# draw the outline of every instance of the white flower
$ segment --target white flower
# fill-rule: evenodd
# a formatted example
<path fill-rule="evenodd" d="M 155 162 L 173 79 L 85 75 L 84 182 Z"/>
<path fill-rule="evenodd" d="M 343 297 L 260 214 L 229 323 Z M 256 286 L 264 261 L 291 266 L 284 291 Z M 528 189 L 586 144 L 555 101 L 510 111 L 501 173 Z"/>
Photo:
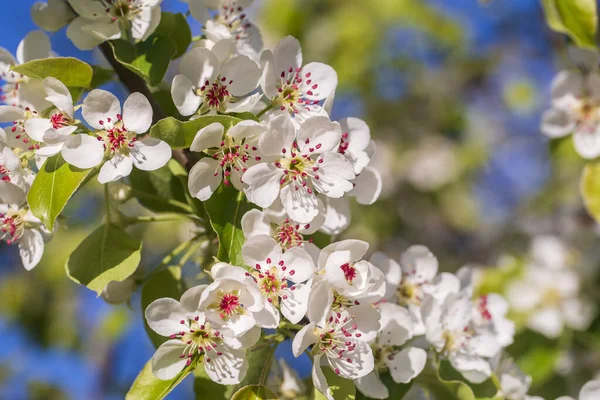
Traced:
<path fill-rule="evenodd" d="M 507 400 L 544 400 L 540 397 L 527 395 L 532 381 L 531 376 L 525 375 L 516 365 L 512 359 L 499 356 L 494 359 L 493 362 L 498 362 L 498 366 L 494 368 L 495 372 L 499 379 L 501 388 L 497 396 L 503 396 Z"/>
<path fill-rule="evenodd" d="M 182 0 L 189 3 L 190 12 L 193 17 L 204 25 L 204 33 L 207 39 L 213 42 L 217 42 L 224 39 L 234 41 L 236 52 L 238 54 L 247 56 L 257 61 L 263 45 L 260 32 L 256 26 L 249 21 L 245 9 L 251 5 L 254 0 Z M 215 17 L 211 18 L 210 10 L 218 11 Z"/>
<path fill-rule="evenodd" d="M 315 117 L 308 119 L 301 124 L 296 137 L 294 125 L 284 116 L 277 116 L 270 121 L 268 130 L 259 138 L 258 149 L 265 156 L 263 162 L 249 168 L 241 179 L 249 186 L 244 190 L 250 201 L 264 208 L 271 206 L 279 196 L 286 212 L 291 219 L 300 223 L 309 223 L 319 214 L 319 206 L 315 191 L 331 198 L 339 198 L 352 189 L 351 181 L 355 176 L 350 163 L 341 155 L 334 152 L 341 136 L 339 124 L 332 122 L 326 117 Z"/>
<path fill-rule="evenodd" d="M 250 273 L 255 280 L 261 293 L 266 300 L 265 307 L 262 313 L 269 313 L 264 317 L 271 319 L 272 323 L 268 328 L 274 328 L 278 326 L 280 320 L 278 307 L 286 319 L 295 324 L 299 322 L 306 315 L 310 290 L 310 283 L 306 283 L 313 275 L 315 267 L 311 257 L 305 250 L 295 247 L 283 252 L 281 246 L 271 237 L 264 235 L 258 235 L 246 241 L 242 248 L 242 253 L 245 263 L 255 270 Z"/>
<path fill-rule="evenodd" d="M 363 120 L 353 117 L 344 119 L 339 122 L 343 133 L 337 151 L 353 164 L 355 174 L 360 174 L 364 167 L 368 165 L 374 153 L 374 144 L 371 139 L 369 126 Z"/>
<path fill-rule="evenodd" d="M 34 3 L 31 9 L 31 16 L 35 24 L 43 30 L 51 32 L 56 32 L 65 26 L 77 16 L 72 10 L 66 0 L 47 0 L 47 2 L 38 2 Z"/>
<path fill-rule="evenodd" d="M 312 319 L 309 312 L 310 323 L 303 327 L 296 335 L 292 343 L 292 350 L 295 357 L 299 357 L 309 346 L 313 345 L 311 352 L 314 356 L 312 375 L 314 386 L 329 399 L 333 399 L 321 367 L 321 359 L 325 357 L 333 371 L 340 376 L 347 379 L 357 379 L 365 376 L 373 371 L 375 364 L 372 350 L 368 343 L 375 339 L 380 326 L 380 316 L 378 311 L 367 305 L 358 305 L 337 312 L 331 311 L 321 319 L 317 320 Z"/>
<path fill-rule="evenodd" d="M 473 304 L 468 295 L 464 293 L 452 293 L 442 301 L 437 300 L 431 295 L 427 296 L 423 302 L 422 311 L 423 320 L 426 328 L 426 340 L 433 345 L 437 352 L 447 357 L 454 368 L 458 371 L 468 380 L 474 383 L 481 383 L 491 376 L 492 371 L 489 359 L 497 355 L 501 348 L 494 336 L 486 332 L 478 332 L 473 327 Z"/>
<path fill-rule="evenodd" d="M 338 82 L 337 75 L 333 68 L 323 63 L 313 62 L 302 67 L 302 52 L 299 41 L 290 35 L 280 40 L 273 52 L 266 50 L 261 54 L 261 63 L 264 67 L 261 83 L 262 90 L 274 108 L 274 113 L 282 113 L 300 122 L 311 116 L 328 114 L 318 102 L 326 99 L 333 94 Z"/>
<path fill-rule="evenodd" d="M 155 376 L 163 380 L 169 380 L 174 378 L 197 357 L 202 356 L 202 361 L 207 375 L 215 382 L 228 385 L 239 383 L 245 376 L 248 366 L 243 349 L 253 345 L 260 338 L 260 330 L 252 330 L 243 335 L 238 337 L 231 331 L 208 319 L 206 313 L 199 310 L 198 306 L 202 295 L 207 288 L 205 284 L 190 289 L 183 294 L 179 302 L 170 298 L 161 298 L 150 304 L 145 311 L 145 317 L 151 329 L 163 336 L 171 338 L 158 348 L 152 359 L 152 369 Z"/>
<path fill-rule="evenodd" d="M 26 270 L 31 270 L 38 264 L 42 257 L 44 250 L 44 229 L 40 220 L 35 217 L 29 210 L 27 204 L 26 194 L 22 189 L 17 186 L 7 182 L 0 182 L 0 240 L 4 240 L 8 244 L 17 244 L 23 265 Z"/>
<path fill-rule="evenodd" d="M 493 335 L 501 347 L 506 347 L 513 343 L 515 331 L 515 325 L 513 321 L 509 320 L 506 316 L 509 306 L 506 300 L 501 296 L 494 293 L 481 296 L 474 301 L 474 317 L 473 317 L 475 329 L 479 331 L 486 331 Z"/>
<path fill-rule="evenodd" d="M 586 383 L 581 389 L 577 400 L 597 400 L 600 396 L 600 379 L 591 380 Z M 561 396 L 555 400 L 576 400 L 569 396 Z"/>
<path fill-rule="evenodd" d="M 229 329 L 236 335 L 240 335 L 249 331 L 256 325 L 261 325 L 261 318 L 261 312 L 264 308 L 265 302 L 256 283 L 243 268 L 234 266 L 224 263 L 218 263 L 213 266 L 210 271 L 214 280 L 201 295 L 199 308 L 205 312 L 208 319 L 217 322 L 222 326 Z"/>
<path fill-rule="evenodd" d="M 568 266 L 571 256 L 570 251 L 565 243 L 558 237 L 550 235 L 536 235 L 533 239 L 531 244 L 530 255 L 532 263 L 545 267 L 553 269 L 560 269 Z"/>
<path fill-rule="evenodd" d="M 282 213 L 279 209 L 283 210 L 281 203 L 277 200 L 272 207 L 264 210 L 253 209 L 245 213 L 241 221 L 242 230 L 246 239 L 250 239 L 259 235 L 266 235 L 274 238 L 281 247 L 286 250 L 296 247 L 300 247 L 306 250 L 316 261 L 320 250 L 310 239 L 306 240 L 304 235 L 310 235 L 317 231 L 323 219 L 317 217 L 312 222 L 303 224 L 290 220 L 284 212 Z M 274 211 L 273 206 L 277 206 Z"/>
<path fill-rule="evenodd" d="M 372 345 L 375 361 L 375 368 L 371 373 L 355 380 L 356 386 L 362 393 L 371 398 L 384 399 L 389 398 L 389 391 L 380 378 L 380 374 L 388 372 L 396 383 L 407 383 L 421 373 L 425 366 L 427 358 L 427 352 L 421 348 L 411 347 L 400 349 L 413 335 L 413 326 L 411 318 L 407 310 L 399 305 L 388 303 L 382 303 L 378 308 L 381 315 L 380 321 L 381 325 L 376 342 Z"/>
<path fill-rule="evenodd" d="M 217 189 L 222 181 L 226 185 L 232 183 L 235 188 L 241 191 L 245 188 L 241 178 L 248 167 L 261 160 L 255 142 L 256 137 L 263 133 L 267 128 L 257 122 L 249 120 L 245 120 L 232 127 L 225 133 L 223 125 L 215 122 L 198 131 L 190 147 L 191 151 L 206 153 L 209 157 L 201 158 L 189 172 L 188 187 L 191 194 L 202 201 L 208 200 Z"/>
<path fill-rule="evenodd" d="M 181 114 L 185 116 L 191 115 L 197 112 L 200 114 L 222 112 L 240 112 L 249 111 L 260 99 L 260 95 L 249 96 L 244 99 L 241 98 L 257 88 L 260 75 L 260 71 L 256 63 L 245 56 L 239 56 L 229 57 L 227 46 L 218 46 L 220 42 L 210 49 L 198 47 L 194 48 L 184 55 L 179 66 L 179 74 L 173 80 L 171 91 L 174 103 Z M 226 45 L 226 41 L 221 43 Z"/>
<path fill-rule="evenodd" d="M 586 330 L 596 314 L 596 309 L 592 303 L 580 297 L 580 278 L 575 271 L 567 268 L 557 269 L 545 268 L 530 264 L 526 266 L 523 278 L 510 284 L 507 290 L 507 299 L 514 310 L 527 316 L 527 327 L 550 338 L 556 338 L 560 336 L 565 325 L 576 330 Z"/>
<path fill-rule="evenodd" d="M 145 133 L 150 127 L 152 120 L 152 109 L 147 99 L 141 93 L 132 93 L 124 103 L 122 114 L 119 100 L 112 93 L 97 89 L 90 92 L 83 102 L 82 114 L 87 123 L 95 129 L 94 136 L 85 134 L 75 134 L 68 138 L 63 147 L 61 153 L 67 162 L 79 168 L 90 168 L 101 164 L 106 154 L 107 161 L 102 165 L 98 177 L 100 184 L 118 180 L 129 175 L 134 164 L 138 169 L 146 171 L 155 170 L 165 165 L 171 157 L 171 149 L 168 144 L 158 139 L 150 137 L 138 140 L 136 135 Z"/>
<path fill-rule="evenodd" d="M 9 52 L 5 49 L 0 47 L 0 80 L 4 81 L 1 92 L 0 100 L 6 105 L 24 108 L 28 107 L 38 111 L 42 111 L 49 105 L 44 99 L 44 93 L 42 87 L 41 80 L 37 79 L 31 79 L 15 72 L 11 71 L 11 66 L 23 64 L 33 60 L 47 58 L 52 56 L 50 41 L 47 35 L 41 31 L 32 31 L 27 34 L 23 40 L 19 43 L 16 54 L 16 58 Z M 6 121 L 4 120 L 0 122 L 8 122 L 11 120 Z"/>
<path fill-rule="evenodd" d="M 563 137 L 573 132 L 573 142 L 576 150 L 584 158 L 591 159 L 600 156 L 600 77 L 595 73 L 591 73 L 585 76 L 577 72 L 562 71 L 558 74 L 552 83 L 552 108 L 544 113 L 542 117 L 541 129 L 544 134 L 552 138 Z"/>
<path fill-rule="evenodd" d="M 26 191 L 34 179 L 34 174 L 28 167 L 24 167 L 21 160 L 6 142 L 6 134 L 2 128 L 0 128 L 0 180 L 4 182 L 9 182 Z"/>
<path fill-rule="evenodd" d="M 86 0 L 68 0 L 69 4 L 79 16 L 71 22 L 67 30 L 67 37 L 81 50 L 89 50 L 106 41 L 120 38 L 123 30 L 131 30 L 132 39 L 144 41 L 155 31 L 160 22 L 161 16 L 160 4 L 163 0 L 114 0 L 110 1 Z"/>
<path fill-rule="evenodd" d="M 429 292 L 441 297 L 451 292 L 457 292 L 460 288 L 460 284 L 457 279 L 453 280 L 451 274 L 442 275 L 447 279 L 441 278 L 439 282 L 434 282 L 438 269 L 438 260 L 427 247 L 419 245 L 409 247 L 401 256 L 400 264 L 380 252 L 373 254 L 370 261 L 384 273 L 386 282 L 386 291 L 385 298 L 390 301 L 396 302 L 407 307 L 413 319 L 415 334 L 424 334 L 424 326 L 422 322 L 420 307 L 425 297 Z M 435 283 L 445 287 L 434 288 Z"/>

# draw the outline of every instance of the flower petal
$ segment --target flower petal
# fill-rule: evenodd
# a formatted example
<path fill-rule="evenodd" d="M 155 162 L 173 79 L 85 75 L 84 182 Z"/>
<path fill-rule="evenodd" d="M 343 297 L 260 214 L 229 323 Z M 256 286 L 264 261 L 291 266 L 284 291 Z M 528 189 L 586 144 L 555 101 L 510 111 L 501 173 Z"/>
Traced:
<path fill-rule="evenodd" d="M 398 353 L 388 358 L 387 363 L 386 362 L 393 380 L 397 383 L 407 383 L 409 382 L 423 371 L 427 360 L 427 355 L 426 351 L 420 348 L 410 347 L 402 350 Z"/>
<path fill-rule="evenodd" d="M 383 383 L 376 372 L 372 370 L 372 372 L 363 377 L 359 378 L 354 381 L 358 390 L 366 396 L 370 398 L 379 399 L 387 399 L 389 396 L 389 392 L 387 388 Z"/>
<path fill-rule="evenodd" d="M 182 74 L 179 74 L 174 77 L 171 88 L 171 94 L 175 105 L 180 114 L 184 116 L 188 116 L 194 114 L 198 109 L 202 101 L 201 98 L 196 95 L 194 91 L 194 85 L 188 77 Z"/>
<path fill-rule="evenodd" d="M 159 139 L 151 137 L 147 137 L 136 141 L 130 151 L 130 157 L 133 163 L 138 169 L 146 171 L 152 171 L 161 168 L 168 162 L 172 155 L 172 151 L 169 145 L 165 142 Z"/>
<path fill-rule="evenodd" d="M 103 184 L 109 182 L 116 181 L 124 177 L 127 177 L 131 172 L 133 164 L 132 158 L 121 154 L 116 154 L 113 158 L 105 162 L 102 166 L 99 173 L 98 177 L 98 181 Z"/>
<path fill-rule="evenodd" d="M 181 321 L 187 322 L 187 314 L 178 301 L 171 298 L 159 298 L 151 303 L 145 310 L 145 318 L 150 328 L 161 336 L 168 337 L 181 331 Z"/>
<path fill-rule="evenodd" d="M 188 359 L 187 357 L 181 357 L 185 349 L 185 344 L 180 340 L 173 339 L 165 342 L 158 348 L 152 358 L 152 371 L 155 377 L 162 380 L 170 380 L 175 378 L 185 367 Z"/>
<path fill-rule="evenodd" d="M 319 207 L 316 195 L 313 193 L 309 193 L 306 188 L 298 186 L 293 181 L 284 186 L 281 190 L 280 196 L 281 202 L 289 217 L 294 221 L 301 223 L 309 223 L 319 214 Z"/>
<path fill-rule="evenodd" d="M 242 96 L 257 88 L 261 72 L 256 63 L 246 56 L 235 56 L 228 60 L 222 67 L 220 73 L 220 77 L 228 83 L 227 87 L 231 94 L 235 96 Z"/>
<path fill-rule="evenodd" d="M 298 131 L 298 142 L 301 152 L 311 152 L 322 153 L 334 151 L 339 145 L 342 135 L 342 131 L 339 123 L 330 121 L 328 117 L 324 116 L 314 116 L 302 122 Z"/>
<path fill-rule="evenodd" d="M 87 123 L 96 129 L 104 129 L 103 125 L 104 125 L 110 117 L 111 121 L 117 121 L 117 115 L 121 113 L 120 103 L 117 97 L 107 91 L 99 89 L 95 89 L 88 94 L 83 103 L 82 110 L 82 114 Z"/>
<path fill-rule="evenodd" d="M 100 164 L 104 157 L 104 145 L 94 137 L 86 134 L 77 134 L 69 136 L 65 141 L 61 153 L 66 162 L 78 168 L 85 169 L 94 167 Z"/>
<path fill-rule="evenodd" d="M 49 37 L 42 31 L 30 31 L 19 44 L 17 50 L 16 55 L 19 65 L 33 60 L 47 58 L 51 56 L 51 46 Z"/>
<path fill-rule="evenodd" d="M 25 229 L 23 235 L 19 238 L 18 243 L 19 251 L 23 265 L 27 271 L 32 270 L 40 261 L 43 255 L 44 249 L 44 242 L 42 234 L 37 229 Z"/>
<path fill-rule="evenodd" d="M 187 53 L 182 58 L 179 69 L 181 74 L 185 75 L 197 89 L 205 85 L 207 81 L 212 84 L 219 74 L 220 65 L 218 59 L 210 50 L 203 48 L 193 48 Z"/>
<path fill-rule="evenodd" d="M 338 82 L 337 74 L 333 68 L 326 64 L 318 62 L 313 62 L 304 66 L 300 74 L 305 77 L 309 74 L 311 83 L 308 85 L 306 79 L 303 81 L 301 89 L 306 92 L 306 97 L 311 100 L 322 100 L 326 98 L 334 91 L 337 86 Z"/>
<path fill-rule="evenodd" d="M 47 95 L 46 100 L 52 103 L 58 108 L 66 113 L 71 117 L 73 117 L 74 109 L 73 103 L 72 96 L 68 89 L 62 82 L 55 78 L 51 77 L 48 77 L 43 80 L 44 89 Z"/>
<path fill-rule="evenodd" d="M 273 51 L 273 56 L 275 63 L 276 71 L 277 75 L 282 72 L 288 73 L 290 68 L 294 71 L 302 66 L 302 52 L 300 44 L 298 40 L 290 35 L 281 39 Z"/>
<path fill-rule="evenodd" d="M 300 330 L 296 334 L 292 342 L 292 352 L 296 358 L 300 356 L 309 346 L 318 342 L 318 338 L 314 332 L 315 326 L 313 323 L 309 323 Z"/>
<path fill-rule="evenodd" d="M 265 163 L 260 163 L 249 168 L 244 174 L 242 178 L 244 183 L 248 184 L 248 187 L 244 190 L 249 201 L 263 208 L 269 207 L 274 202 L 278 195 L 280 190 L 280 180 L 283 175 L 282 171 L 271 164 Z"/>
<path fill-rule="evenodd" d="M 259 235 L 247 240 L 242 247 L 242 253 L 244 261 L 247 265 L 253 268 L 259 265 L 263 268 L 270 268 L 266 261 L 269 258 L 271 265 L 277 264 L 282 254 L 282 250 L 278 243 L 272 238 L 266 235 Z"/>
<path fill-rule="evenodd" d="M 297 284 L 293 286 L 294 290 L 287 290 L 284 292 L 287 297 L 282 299 L 280 305 L 280 309 L 285 318 L 292 323 L 296 324 L 300 322 L 307 312 L 309 298 L 311 291 L 311 286 L 308 284 Z"/>
<path fill-rule="evenodd" d="M 270 224 L 264 212 L 257 209 L 252 209 L 244 214 L 241 221 L 242 230 L 246 239 L 249 239 L 255 236 L 260 235 L 266 235 L 270 236 L 272 233 L 272 229 Z"/>
<path fill-rule="evenodd" d="M 281 259 L 287 267 L 285 274 L 286 279 L 294 283 L 299 283 L 304 282 L 311 278 L 315 271 L 315 267 L 311 256 L 303 249 L 299 247 L 293 247 L 285 252 L 281 258 Z"/>
<path fill-rule="evenodd" d="M 232 385 L 240 383 L 246 375 L 248 368 L 248 363 L 245 357 L 245 352 L 242 350 L 236 350 L 223 345 L 220 350 L 221 355 L 216 352 L 209 352 L 204 359 L 204 368 L 209 378 L 218 383 L 224 385 Z"/>
<path fill-rule="evenodd" d="M 369 166 L 365 166 L 353 182 L 354 188 L 348 193 L 350 196 L 354 196 L 359 204 L 370 205 L 377 201 L 381 193 L 383 185 L 381 174 L 374 168 Z"/>
<path fill-rule="evenodd" d="M 190 148 L 191 151 L 200 152 L 207 150 L 207 149 L 219 147 L 221 142 L 223 141 L 223 136 L 224 128 L 222 124 L 217 122 L 215 122 L 206 126 L 198 131 L 195 136 Z"/>
<path fill-rule="evenodd" d="M 147 132 L 152 123 L 153 112 L 149 101 L 142 93 L 134 92 L 128 97 L 123 106 L 123 113 L 122 117 L 124 126 L 128 131 L 140 134 Z"/>
<path fill-rule="evenodd" d="M 192 196 L 204 201 L 208 200 L 220 185 L 222 178 L 219 162 L 210 158 L 204 158 L 197 162 L 192 168 L 189 173 L 188 182 L 188 188 Z"/>

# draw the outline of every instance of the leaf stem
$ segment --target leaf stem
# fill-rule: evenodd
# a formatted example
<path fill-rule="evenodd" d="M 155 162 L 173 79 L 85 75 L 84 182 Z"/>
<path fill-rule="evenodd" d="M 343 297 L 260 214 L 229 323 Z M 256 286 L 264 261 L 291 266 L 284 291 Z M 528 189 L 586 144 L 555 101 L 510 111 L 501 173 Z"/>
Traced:
<path fill-rule="evenodd" d="M 111 207 L 109 191 L 109 183 L 106 183 L 104 186 L 105 209 L 105 211 L 107 218 L 108 223 L 111 223 Z"/>
<path fill-rule="evenodd" d="M 159 215 L 142 216 L 132 217 L 127 217 L 125 223 L 129 225 L 144 223 L 161 222 L 178 221 L 190 219 L 194 217 L 185 215 L 177 214 L 161 214 Z"/>
<path fill-rule="evenodd" d="M 137 190 L 132 188 L 131 191 L 132 195 L 139 198 L 149 200 L 161 202 L 166 205 L 174 206 L 180 208 L 190 214 L 194 213 L 192 207 L 187 204 L 173 199 L 165 198 L 153 195 L 143 192 Z"/>

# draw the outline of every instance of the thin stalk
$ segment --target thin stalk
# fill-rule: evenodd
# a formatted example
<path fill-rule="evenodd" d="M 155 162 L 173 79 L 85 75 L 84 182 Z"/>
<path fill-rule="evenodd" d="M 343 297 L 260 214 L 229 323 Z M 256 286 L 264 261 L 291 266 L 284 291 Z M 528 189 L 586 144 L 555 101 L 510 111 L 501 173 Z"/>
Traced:
<path fill-rule="evenodd" d="M 274 108 L 272 104 L 270 104 L 257 114 L 256 117 L 259 118 L 263 115 L 268 111 Z"/>
<path fill-rule="evenodd" d="M 193 210 L 191 206 L 187 204 L 173 199 L 165 198 L 153 195 L 133 189 L 132 188 L 131 192 L 133 196 L 143 199 L 160 202 L 166 205 L 169 205 L 177 207 L 188 213 L 192 214 Z"/>
<path fill-rule="evenodd" d="M 159 215 L 145 216 L 132 217 L 126 218 L 125 223 L 129 225 L 144 223 L 160 222 L 164 222 L 179 221 L 191 219 L 190 216 L 183 215 L 177 214 L 163 214 Z"/>

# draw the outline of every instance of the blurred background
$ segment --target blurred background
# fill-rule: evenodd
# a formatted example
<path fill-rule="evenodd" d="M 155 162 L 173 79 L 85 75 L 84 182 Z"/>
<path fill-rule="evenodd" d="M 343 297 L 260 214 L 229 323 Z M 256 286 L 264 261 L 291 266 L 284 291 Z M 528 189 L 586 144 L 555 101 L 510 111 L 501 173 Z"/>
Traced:
<path fill-rule="evenodd" d="M 443 270 L 454 271 L 465 264 L 489 267 L 527 258 L 532 237 L 541 234 L 556 234 L 581 266 L 597 267 L 596 228 L 583 209 L 578 191 L 578 179 L 583 163 L 574 153 L 570 139 L 549 143 L 539 132 L 540 115 L 548 106 L 551 80 L 558 70 L 570 67 L 564 38 L 546 27 L 539 0 L 256 0 L 249 13 L 262 32 L 266 47 L 274 46 L 283 35 L 295 35 L 302 43 L 305 61 L 321 61 L 334 66 L 340 81 L 331 119 L 355 116 L 366 120 L 377 145 L 375 164 L 385 178 L 382 198 L 372 207 L 353 205 L 353 224 L 342 236 L 369 240 L 372 250 L 383 250 L 396 258 L 411 244 L 425 244 L 436 254 Z M 129 305 L 111 306 L 65 276 L 64 263 L 71 250 L 98 224 L 103 211 L 101 198 L 91 189 L 76 195 L 65 213 L 67 221 L 50 243 L 42 263 L 32 272 L 23 271 L 15 247 L 0 245 L 0 399 L 121 399 L 154 350 L 143 325 L 139 293 L 134 294 Z M 158 264 L 164 252 L 173 248 L 189 229 L 166 223 L 139 228 L 138 234 L 144 236 L 143 269 Z M 28 13 L 33 0 L 3 2 L 0 22 L 4 28 L 0 45 L 14 53 L 21 38 L 35 28 Z M 534 376 L 533 392 L 560 395 L 577 390 L 566 377 L 559 388 L 547 388 L 561 372 L 562 352 L 551 360 L 534 359 L 519 363 L 536 370 L 542 361 L 552 364 L 544 376 Z M 100 54 L 78 51 L 66 37 L 64 29 L 51 37 L 53 48 L 59 55 L 77 57 L 94 64 L 101 64 Z M 288 342 L 276 351 L 305 377 L 311 369 L 307 360 L 293 361 Z M 193 398 L 193 380 L 188 379 L 170 395 L 171 400 Z M 594 324 L 582 353 L 600 349 L 600 337 Z M 186 12 L 187 5 L 177 0 L 163 0 L 163 11 Z M 124 88 L 112 83 L 109 89 L 124 96 Z M 189 18 L 194 35 L 200 34 L 200 25 Z M 494 288 L 501 288 L 502 277 L 494 276 Z M 580 352 L 569 354 L 577 366 Z"/>

